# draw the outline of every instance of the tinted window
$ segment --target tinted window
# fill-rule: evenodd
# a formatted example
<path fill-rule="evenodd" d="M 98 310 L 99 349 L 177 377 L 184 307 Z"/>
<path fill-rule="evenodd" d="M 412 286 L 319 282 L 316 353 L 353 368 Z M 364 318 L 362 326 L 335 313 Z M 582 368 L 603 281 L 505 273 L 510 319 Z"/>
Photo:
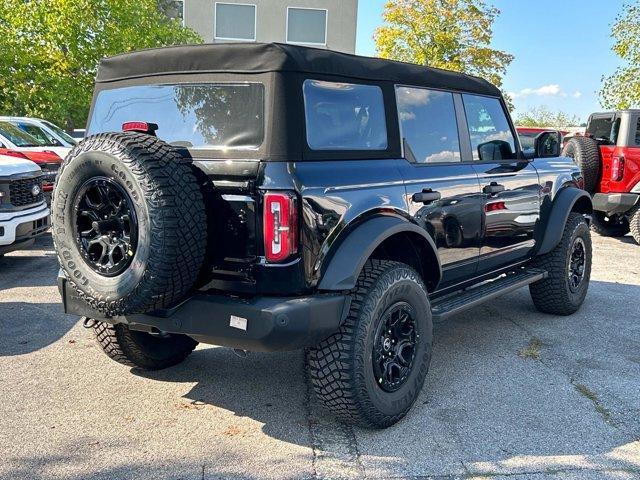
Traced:
<path fill-rule="evenodd" d="M 636 123 L 635 136 L 635 145 L 639 145 L 640 147 L 640 117 L 639 117 Z"/>
<path fill-rule="evenodd" d="M 534 149 L 535 139 L 538 133 L 519 133 L 520 144 L 523 151 L 533 151 Z"/>
<path fill-rule="evenodd" d="M 88 129 L 88 135 L 104 132 L 121 131 L 123 123 L 130 121 L 145 121 L 158 124 L 157 137 L 173 144 L 197 148 L 226 149 L 244 149 L 255 148 L 261 145 L 264 135 L 264 87 L 260 84 L 208 84 L 206 85 L 169 85 L 155 86 L 151 85 L 120 88 L 102 91 L 98 95 Z"/>
<path fill-rule="evenodd" d="M 251 5 L 216 3 L 215 8 L 215 38 L 219 39 L 240 40 L 249 40 L 253 41 L 257 38 L 255 29 L 256 23 L 256 7 Z"/>
<path fill-rule="evenodd" d="M 592 117 L 589 122 L 586 130 L 586 134 L 592 136 L 593 138 L 602 140 L 608 143 L 615 143 L 617 134 L 614 130 L 615 124 L 613 116 L 609 116 L 605 117 Z"/>
<path fill-rule="evenodd" d="M 297 43 L 318 44 L 324 45 L 326 42 L 326 10 L 315 9 L 289 8 L 287 22 L 287 42 Z"/>
<path fill-rule="evenodd" d="M 471 141 L 473 156 L 474 160 L 492 160 L 515 159 L 516 155 L 515 141 L 501 103 L 499 99 L 465 94 L 463 99 Z"/>
<path fill-rule="evenodd" d="M 386 121 L 382 90 L 376 86 L 328 82 L 312 80 L 306 80 L 303 85 L 307 136 L 307 141 L 310 148 L 316 150 L 387 150 L 387 139 Z"/>
<path fill-rule="evenodd" d="M 460 161 L 460 149 L 453 95 L 447 92 L 442 92 L 419 88 L 403 87 L 397 87 L 396 92 L 406 158 L 419 163 L 428 163 Z"/>

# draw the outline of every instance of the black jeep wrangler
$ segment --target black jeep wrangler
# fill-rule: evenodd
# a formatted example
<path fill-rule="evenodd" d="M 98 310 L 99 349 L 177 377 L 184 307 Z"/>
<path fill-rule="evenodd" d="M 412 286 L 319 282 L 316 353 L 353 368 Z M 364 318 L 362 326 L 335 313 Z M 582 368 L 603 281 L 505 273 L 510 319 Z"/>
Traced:
<path fill-rule="evenodd" d="M 106 354 L 120 363 L 147 369 L 162 369 L 183 361 L 200 341 L 254 352 L 307 348 L 310 379 L 321 402 L 343 420 L 373 427 L 388 427 L 404 416 L 418 396 L 431 360 L 433 322 L 528 284 L 535 307 L 544 312 L 566 316 L 578 310 L 588 291 L 592 254 L 589 226 L 592 204 L 578 167 L 569 159 L 559 157 L 560 139 L 558 132 L 544 132 L 536 139 L 535 152 L 524 156 L 500 91 L 483 79 L 420 66 L 282 44 L 226 44 L 161 48 L 104 59 L 99 70 L 86 138 L 68 155 L 58 177 L 53 202 L 53 236 L 61 267 L 59 285 L 66 312 L 86 317 Z"/>

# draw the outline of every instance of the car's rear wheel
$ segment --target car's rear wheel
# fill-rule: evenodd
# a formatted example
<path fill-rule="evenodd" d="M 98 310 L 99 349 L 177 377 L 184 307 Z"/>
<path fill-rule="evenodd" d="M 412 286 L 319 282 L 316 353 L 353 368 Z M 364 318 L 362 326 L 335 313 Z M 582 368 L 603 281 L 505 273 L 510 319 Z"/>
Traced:
<path fill-rule="evenodd" d="M 419 275 L 407 265 L 387 260 L 369 260 L 360 274 L 353 297 L 349 314 L 339 331 L 308 352 L 308 361 L 311 383 L 320 402 L 341 420 L 367 427 L 385 428 L 399 421 L 409 410 L 419 395 L 430 363 L 432 343 L 432 325 L 430 305 L 424 285 Z"/>
<path fill-rule="evenodd" d="M 117 362 L 132 367 L 136 367 L 147 370 L 157 370 L 171 367 L 185 360 L 199 343 L 187 336 L 161 333 L 154 334 L 145 332 L 131 330 L 124 324 L 111 325 L 103 322 L 95 322 L 93 326 L 94 332 L 101 348 L 108 357 Z"/>
<path fill-rule="evenodd" d="M 118 315 L 147 312 L 171 306 L 180 301 L 193 286 L 203 264 L 207 234 L 207 223 L 201 191 L 192 169 L 193 165 L 171 146 L 152 136 L 131 132 L 98 135 L 86 138 L 66 157 L 58 177 L 52 205 L 52 233 L 59 261 L 70 286 L 94 309 L 106 315 Z"/>
<path fill-rule="evenodd" d="M 600 177 L 601 160 L 599 147 L 596 141 L 588 137 L 577 136 L 569 139 L 563 149 L 562 154 L 573 159 L 582 172 L 585 190 L 591 193 L 595 193 L 597 189 Z"/>
<path fill-rule="evenodd" d="M 536 258 L 532 265 L 548 272 L 547 278 L 534 283 L 529 286 L 531 296 L 537 309 L 543 312 L 558 315 L 568 315 L 577 311 L 585 299 L 589 285 L 592 261 L 592 246 L 589 227 L 583 215 L 576 213 L 571 213 L 566 223 L 560 243 L 550 252 Z"/>
<path fill-rule="evenodd" d="M 603 212 L 594 211 L 592 215 L 592 230 L 598 234 L 603 236 L 614 237 L 621 237 L 629 233 L 630 229 L 629 221 L 625 217 L 618 215 L 608 216 Z"/>

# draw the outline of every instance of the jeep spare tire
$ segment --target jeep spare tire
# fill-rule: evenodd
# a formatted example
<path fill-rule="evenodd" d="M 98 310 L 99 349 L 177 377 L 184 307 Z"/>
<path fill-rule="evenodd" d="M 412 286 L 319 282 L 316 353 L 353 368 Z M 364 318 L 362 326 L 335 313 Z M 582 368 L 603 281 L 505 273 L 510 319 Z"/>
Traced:
<path fill-rule="evenodd" d="M 133 132 L 101 134 L 88 137 L 72 150 L 61 167 L 52 201 L 52 234 L 59 261 L 70 286 L 95 310 L 109 316 L 148 312 L 172 306 L 182 299 L 194 285 L 204 260 L 207 229 L 203 200 L 191 163 L 172 146 L 152 136 Z"/>
<path fill-rule="evenodd" d="M 577 136 L 569 139 L 562 152 L 563 156 L 572 158 L 581 171 L 584 179 L 584 189 L 590 193 L 595 193 L 597 189 L 599 180 L 601 163 L 599 146 L 596 141 L 588 137 Z"/>

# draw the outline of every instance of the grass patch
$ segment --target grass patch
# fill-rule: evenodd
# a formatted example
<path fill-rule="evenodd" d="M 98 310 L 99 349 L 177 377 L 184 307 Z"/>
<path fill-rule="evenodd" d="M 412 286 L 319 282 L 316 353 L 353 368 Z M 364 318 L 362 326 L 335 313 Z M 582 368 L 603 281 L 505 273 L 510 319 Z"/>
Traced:
<path fill-rule="evenodd" d="M 537 337 L 533 337 L 530 341 L 528 345 L 523 348 L 518 352 L 518 356 L 524 359 L 531 359 L 538 360 L 540 357 L 540 351 L 543 344 L 541 340 Z"/>
<path fill-rule="evenodd" d="M 577 383 L 573 383 L 574 387 L 580 394 L 586 398 L 591 401 L 596 411 L 603 417 L 605 421 L 610 422 L 611 418 L 610 412 L 603 406 L 598 398 L 595 393 L 584 384 Z"/>

